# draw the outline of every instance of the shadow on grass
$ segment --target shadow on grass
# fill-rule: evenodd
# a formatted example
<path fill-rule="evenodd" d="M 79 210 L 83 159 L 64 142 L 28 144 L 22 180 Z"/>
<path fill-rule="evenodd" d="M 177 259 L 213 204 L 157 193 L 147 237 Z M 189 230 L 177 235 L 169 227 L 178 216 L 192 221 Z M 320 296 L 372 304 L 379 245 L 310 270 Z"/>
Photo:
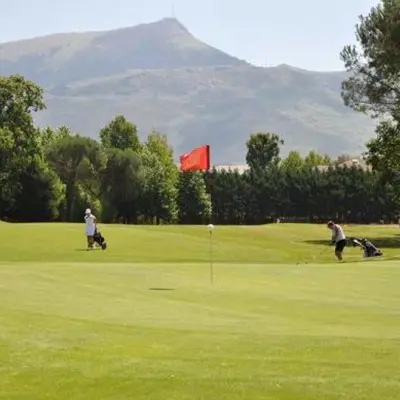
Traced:
<path fill-rule="evenodd" d="M 90 252 L 102 250 L 100 247 L 99 247 L 89 250 L 87 248 L 83 248 L 75 249 L 75 251 L 80 252 L 85 252 L 92 251 Z"/>
<path fill-rule="evenodd" d="M 170 288 L 149 288 L 150 291 L 173 291 L 176 289 Z"/>
<path fill-rule="evenodd" d="M 397 236 L 387 237 L 367 237 L 367 239 L 371 242 L 378 248 L 400 248 L 400 239 L 399 235 L 395 235 Z M 313 245 L 322 246 L 330 245 L 330 241 L 324 240 L 306 240 L 308 241 L 304 241 L 304 243 Z M 352 245 L 348 241 L 347 246 L 348 247 L 352 247 Z M 347 238 L 351 240 L 352 237 Z M 334 247 L 332 244 L 332 248 Z M 358 237 L 361 238 L 362 236 Z"/>

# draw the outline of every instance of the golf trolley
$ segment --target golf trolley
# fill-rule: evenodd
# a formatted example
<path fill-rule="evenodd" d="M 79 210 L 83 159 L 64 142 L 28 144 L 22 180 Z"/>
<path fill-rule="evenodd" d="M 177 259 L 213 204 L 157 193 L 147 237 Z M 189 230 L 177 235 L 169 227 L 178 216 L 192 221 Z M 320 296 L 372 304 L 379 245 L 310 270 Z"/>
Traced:
<path fill-rule="evenodd" d="M 105 239 L 101 234 L 101 233 L 96 226 L 95 232 L 93 238 L 95 243 L 96 243 L 100 246 L 102 250 L 105 250 L 107 247 L 107 243 Z"/>
<path fill-rule="evenodd" d="M 359 246 L 363 250 L 364 256 L 365 258 L 374 257 L 378 257 L 383 256 L 383 252 L 377 248 L 374 244 L 365 238 L 351 238 L 353 239 L 349 239 L 349 240 L 353 247 L 355 247 Z"/>

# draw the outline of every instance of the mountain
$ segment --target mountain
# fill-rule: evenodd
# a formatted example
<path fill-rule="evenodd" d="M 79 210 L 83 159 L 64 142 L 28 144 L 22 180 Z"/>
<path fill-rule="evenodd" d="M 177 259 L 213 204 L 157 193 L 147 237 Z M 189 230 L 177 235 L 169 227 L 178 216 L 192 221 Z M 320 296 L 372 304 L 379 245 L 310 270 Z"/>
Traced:
<path fill-rule="evenodd" d="M 198 40 L 177 19 L 167 18 L 160 21 L 112 31 L 59 34 L 8 43 L 0 44 L 0 75 L 20 73 L 41 85 L 45 90 L 48 109 L 36 116 L 37 123 L 44 125 L 69 125 L 73 130 L 91 137 L 98 137 L 99 129 L 117 114 L 122 114 L 137 124 L 143 138 L 152 128 L 166 134 L 178 155 L 204 143 L 211 144 L 213 163 L 235 163 L 244 161 L 245 143 L 250 133 L 260 131 L 271 131 L 280 135 L 286 142 L 282 153 L 295 149 L 303 153 L 312 149 L 335 156 L 343 153 L 358 154 L 363 151 L 365 141 L 373 136 L 375 124 L 370 119 L 354 112 L 343 105 L 340 95 L 340 86 L 346 72 L 310 72 L 286 65 L 270 68 L 257 67 L 229 55 Z"/>

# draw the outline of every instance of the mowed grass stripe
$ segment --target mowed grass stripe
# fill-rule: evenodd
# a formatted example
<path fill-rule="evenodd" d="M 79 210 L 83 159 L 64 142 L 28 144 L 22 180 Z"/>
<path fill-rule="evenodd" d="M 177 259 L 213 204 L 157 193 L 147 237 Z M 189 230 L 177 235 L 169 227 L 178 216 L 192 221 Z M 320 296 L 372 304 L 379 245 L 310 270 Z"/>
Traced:
<path fill-rule="evenodd" d="M 106 252 L 96 251 L 89 254 L 85 251 L 85 241 L 83 224 L 0 224 L 0 240 L 2 244 L 0 260 L 4 261 L 105 262 L 183 262 L 187 263 L 208 262 L 210 257 L 209 234 L 204 226 L 161 226 L 155 227 L 107 225 L 100 227 L 109 244 Z M 330 233 L 324 225 L 275 224 L 266 226 L 248 227 L 220 226 L 213 232 L 213 257 L 215 262 L 232 263 L 276 263 L 333 262 L 333 248 L 321 252 L 330 239 Z M 353 236 L 365 236 L 383 241 L 391 240 L 390 248 L 384 249 L 386 257 L 398 256 L 396 242 L 399 237 L 398 229 L 394 227 L 383 229 L 371 227 L 349 227 Z M 347 248 L 345 252 L 347 261 L 356 261 L 362 258 L 360 248 Z"/>
<path fill-rule="evenodd" d="M 33 265 L 28 268 L 18 268 L 17 274 L 11 274 L 14 269 L 10 266 L 8 276 L 14 283 L 13 287 L 7 289 L 7 275 L 2 268 L 3 298 L 13 309 L 19 306 L 33 311 L 44 307 L 55 314 L 62 313 L 68 318 L 71 310 L 63 306 L 79 294 L 80 302 L 79 310 L 72 310 L 74 314 L 92 315 L 131 322 L 139 320 L 154 325 L 153 317 L 160 321 L 184 324 L 186 328 L 200 328 L 198 319 L 192 320 L 191 315 L 203 318 L 212 329 L 220 329 L 219 318 L 224 315 L 226 329 L 239 329 L 241 325 L 235 318 L 262 322 L 267 315 L 271 322 L 266 332 L 298 333 L 310 331 L 312 324 L 333 321 L 327 326 L 322 326 L 325 332 L 336 331 L 342 335 L 342 326 L 353 326 L 353 314 L 359 314 L 358 321 L 361 330 L 355 334 L 362 336 L 373 334 L 370 324 L 374 324 L 380 333 L 380 324 L 374 323 L 375 319 L 383 320 L 388 335 L 393 335 L 392 329 L 388 330 L 393 324 L 396 331 L 398 303 L 397 286 L 391 274 L 386 280 L 372 280 L 373 275 L 382 277 L 382 270 L 370 270 L 365 281 L 344 268 L 334 277 L 336 271 L 313 267 L 285 269 L 281 274 L 282 267 L 256 268 L 238 267 L 234 268 L 224 267 L 220 269 L 214 288 L 209 282 L 202 266 L 163 267 L 148 265 L 144 268 L 125 266 L 118 269 L 93 266 L 54 268 L 53 273 L 58 279 L 49 279 L 51 267 L 47 265 L 45 276 L 40 265 Z M 159 307 L 165 309 L 165 315 L 158 316 Z M 105 298 L 109 299 L 109 304 L 99 307 Z M 150 300 L 143 309 L 144 298 Z M 286 315 L 288 306 L 294 311 Z M 52 301 L 48 303 L 49 295 Z"/>

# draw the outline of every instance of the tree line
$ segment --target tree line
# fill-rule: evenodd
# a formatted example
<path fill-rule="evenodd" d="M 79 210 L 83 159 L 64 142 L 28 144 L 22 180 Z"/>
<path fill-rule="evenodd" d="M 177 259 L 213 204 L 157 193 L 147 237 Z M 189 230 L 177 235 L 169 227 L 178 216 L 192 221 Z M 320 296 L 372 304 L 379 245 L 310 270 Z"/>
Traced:
<path fill-rule="evenodd" d="M 156 224 L 165 223 L 197 224 L 211 222 L 221 224 L 259 224 L 279 219 L 283 220 L 315 222 L 332 218 L 350 222 L 376 222 L 382 219 L 395 220 L 397 211 L 396 196 L 392 186 L 382 180 L 379 172 L 364 170 L 357 167 L 344 168 L 328 157 L 311 152 L 303 159 L 298 152 L 291 152 L 284 160 L 279 157 L 282 141 L 277 134 L 263 133 L 252 134 L 247 142 L 246 160 L 249 168 L 246 172 L 232 171 L 180 172 L 166 137 L 155 131 L 151 132 L 143 142 L 139 139 L 136 126 L 123 116 L 117 116 L 99 132 L 100 141 L 81 136 L 63 126 L 56 128 L 34 126 L 32 113 L 45 109 L 42 88 L 18 75 L 0 77 L 0 218 L 9 221 L 81 221 L 84 209 L 89 207 L 105 222 Z M 316 167 L 326 165 L 326 170 L 322 171 Z"/>
<path fill-rule="evenodd" d="M 397 28 L 400 21 L 400 6 L 395 1 L 383 0 L 366 16 L 361 18 L 356 28 L 357 46 L 345 46 L 341 56 L 350 75 L 342 84 L 342 94 L 345 104 L 358 111 L 380 118 L 375 138 L 367 143 L 364 158 L 372 168 L 363 169 L 356 166 L 344 167 L 338 164 L 344 159 L 332 160 L 326 156 L 311 152 L 305 157 L 294 151 L 284 158 L 280 158 L 281 137 L 272 133 L 259 133 L 251 135 L 246 144 L 247 150 L 246 161 L 249 168 L 245 171 L 232 171 L 180 172 L 174 161 L 173 152 L 165 136 L 155 131 L 151 132 L 144 141 L 140 141 L 135 124 L 118 115 L 99 132 L 99 141 L 76 134 L 67 127 L 37 127 L 33 121 L 33 114 L 45 108 L 42 88 L 19 75 L 0 77 L 0 219 L 11 221 L 82 221 L 83 210 L 89 206 L 103 222 L 150 224 L 168 223 L 199 224 L 211 222 L 217 224 L 260 224 L 275 221 L 321 222 L 330 219 L 351 223 L 396 222 L 399 211 L 400 181 L 400 135 L 398 123 L 400 119 L 400 34 Z"/>

